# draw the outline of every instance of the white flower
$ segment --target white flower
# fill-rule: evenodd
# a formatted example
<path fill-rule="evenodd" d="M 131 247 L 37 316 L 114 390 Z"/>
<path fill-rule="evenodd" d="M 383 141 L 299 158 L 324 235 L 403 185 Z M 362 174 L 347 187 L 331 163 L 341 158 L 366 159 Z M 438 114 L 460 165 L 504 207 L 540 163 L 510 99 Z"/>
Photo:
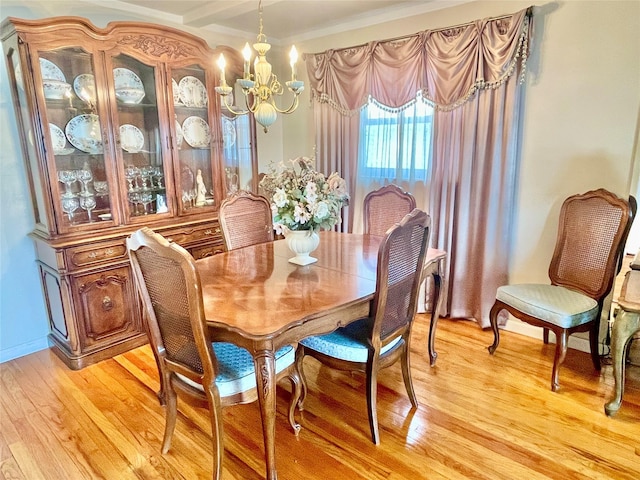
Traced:
<path fill-rule="evenodd" d="M 316 204 L 313 213 L 315 218 L 321 221 L 328 217 L 330 213 L 330 211 L 329 207 L 326 202 L 322 201 Z"/>
<path fill-rule="evenodd" d="M 294 217 L 295 221 L 303 225 L 309 220 L 311 216 L 310 213 L 302 204 L 298 203 L 295 207 L 294 213 Z"/>
<path fill-rule="evenodd" d="M 281 208 L 288 204 L 287 195 L 287 194 L 285 190 L 281 188 L 276 188 L 276 190 L 274 194 L 273 195 L 273 201 L 276 206 L 276 207 Z"/>

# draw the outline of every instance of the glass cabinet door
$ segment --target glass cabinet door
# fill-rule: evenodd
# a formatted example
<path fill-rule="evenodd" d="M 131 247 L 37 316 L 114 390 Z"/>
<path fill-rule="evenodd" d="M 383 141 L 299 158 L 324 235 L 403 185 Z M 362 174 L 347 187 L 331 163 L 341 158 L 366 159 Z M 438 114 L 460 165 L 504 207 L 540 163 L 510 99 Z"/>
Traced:
<path fill-rule="evenodd" d="M 171 87 L 175 116 L 175 136 L 174 147 L 177 151 L 176 156 L 179 160 L 175 168 L 176 183 L 175 187 L 179 213 L 184 215 L 202 213 L 203 209 L 213 209 L 216 197 L 212 156 L 212 144 L 211 125 L 209 125 L 209 100 L 207 92 L 205 71 L 197 65 L 171 70 Z"/>
<path fill-rule="evenodd" d="M 45 102 L 48 127 L 43 134 L 48 140 L 48 157 L 53 159 L 49 166 L 53 196 L 53 202 L 62 231 L 89 224 L 92 229 L 95 222 L 105 222 L 112 225 L 113 218 L 110 175 L 105 165 L 105 147 L 103 143 L 103 127 L 105 119 L 100 116 L 101 109 L 96 91 L 93 55 L 80 47 L 39 52 L 39 68 L 41 83 L 36 80 L 36 85 L 40 85 Z"/>
<path fill-rule="evenodd" d="M 112 58 L 113 93 L 117 106 L 117 114 L 114 120 L 114 129 L 116 137 L 116 155 L 122 160 L 117 163 L 122 170 L 121 175 L 127 183 L 122 187 L 126 193 L 125 211 L 130 221 L 146 221 L 149 215 L 158 215 L 169 212 L 166 185 L 166 166 L 163 159 L 162 136 L 159 119 L 158 100 L 156 93 L 156 77 L 158 73 L 154 67 L 145 64 L 129 56 L 123 54 Z"/>
<path fill-rule="evenodd" d="M 229 112 L 223 107 L 221 118 L 221 122 L 223 146 L 224 168 L 227 196 L 231 195 L 239 190 L 257 191 L 254 185 L 258 181 L 255 177 L 257 169 L 253 161 L 252 128 L 250 115 L 241 115 L 237 116 Z"/>

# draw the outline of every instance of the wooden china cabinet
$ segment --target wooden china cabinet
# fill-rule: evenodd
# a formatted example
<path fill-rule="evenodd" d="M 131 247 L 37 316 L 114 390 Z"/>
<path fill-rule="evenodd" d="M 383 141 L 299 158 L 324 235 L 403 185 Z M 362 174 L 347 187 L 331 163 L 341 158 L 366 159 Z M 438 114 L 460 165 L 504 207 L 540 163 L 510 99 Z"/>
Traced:
<path fill-rule="evenodd" d="M 211 48 L 200 38 L 168 27 L 134 22 L 114 22 L 101 29 L 79 17 L 58 17 L 36 21 L 6 18 L 0 27 L 35 218 L 34 241 L 50 328 L 49 339 L 53 349 L 71 369 L 78 369 L 145 343 L 146 334 L 125 248 L 125 237 L 145 224 L 188 249 L 198 259 L 224 250 L 217 218 L 218 207 L 229 191 L 239 188 L 257 189 L 254 119 L 246 115 L 236 118 L 222 110 L 214 88 L 219 77 L 214 61 L 222 51 L 230 64 L 226 74 L 232 77 L 242 75 L 242 56 L 230 47 Z"/>

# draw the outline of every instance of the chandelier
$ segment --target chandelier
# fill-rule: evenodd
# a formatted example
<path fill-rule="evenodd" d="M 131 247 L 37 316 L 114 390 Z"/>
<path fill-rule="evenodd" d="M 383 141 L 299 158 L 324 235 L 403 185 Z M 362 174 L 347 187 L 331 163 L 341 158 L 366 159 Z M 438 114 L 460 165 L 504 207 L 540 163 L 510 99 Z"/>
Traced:
<path fill-rule="evenodd" d="M 232 114 L 239 115 L 253 113 L 255 119 L 263 128 L 266 134 L 268 127 L 274 123 L 277 117 L 277 113 L 288 114 L 293 112 L 298 106 L 298 97 L 304 89 L 304 82 L 296 79 L 296 63 L 299 55 L 293 45 L 290 52 L 291 80 L 284 83 L 293 95 L 293 100 L 288 108 L 280 109 L 275 102 L 275 97 L 283 95 L 284 90 L 276 75 L 272 73 L 272 67 L 266 58 L 266 53 L 272 48 L 263 32 L 262 7 L 262 1 L 259 0 L 259 31 L 256 42 L 253 47 L 257 53 L 253 68 L 254 74 L 250 70 L 250 65 L 252 53 L 248 41 L 243 49 L 244 65 L 243 78 L 237 80 L 245 97 L 246 111 L 235 111 L 233 105 L 229 105 L 229 100 L 233 98 L 232 94 L 233 88 L 226 83 L 225 74 L 226 61 L 221 53 L 217 63 L 221 73 L 220 86 L 215 88 L 216 92 L 221 95 L 224 105 Z"/>

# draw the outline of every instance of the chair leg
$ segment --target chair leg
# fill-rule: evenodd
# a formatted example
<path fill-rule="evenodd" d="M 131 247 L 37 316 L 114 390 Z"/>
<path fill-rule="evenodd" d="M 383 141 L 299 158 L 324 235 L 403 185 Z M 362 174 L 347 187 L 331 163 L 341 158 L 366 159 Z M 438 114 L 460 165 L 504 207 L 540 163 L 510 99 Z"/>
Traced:
<path fill-rule="evenodd" d="M 417 409 L 419 405 L 415 393 L 412 382 L 409 353 L 409 347 L 405 342 L 403 354 L 402 353 L 401 362 L 403 378 L 406 390 L 413 407 Z"/>
<path fill-rule="evenodd" d="M 220 402 L 216 386 L 212 385 L 209 389 L 205 388 L 205 390 L 209 405 L 209 410 L 212 433 L 212 449 L 213 459 L 212 476 L 213 480 L 219 480 L 222 475 L 222 469 L 224 453 L 224 440 L 223 421 L 220 413 L 222 408 Z"/>
<path fill-rule="evenodd" d="M 303 344 L 298 344 L 295 354 L 295 367 L 300 379 L 301 389 L 298 395 L 297 406 L 300 411 L 304 411 L 304 402 L 306 398 L 307 394 L 307 384 L 304 372 L 303 363 L 305 353 Z"/>
<path fill-rule="evenodd" d="M 493 354 L 499 345 L 500 337 L 498 325 L 498 321 L 497 316 L 502 307 L 496 301 L 490 311 L 490 321 L 493 333 L 494 333 L 494 340 L 492 345 L 488 347 L 489 354 Z"/>
<path fill-rule="evenodd" d="M 592 362 L 596 371 L 601 371 L 601 366 L 599 348 L 599 331 L 600 315 L 598 315 L 591 328 L 589 332 L 590 347 L 591 353 Z"/>
<path fill-rule="evenodd" d="M 171 444 L 172 436 L 175 429 L 177 414 L 177 394 L 168 380 L 165 384 L 164 392 L 165 408 L 166 409 L 165 416 L 165 429 L 161 453 L 165 454 L 169 451 Z"/>
<path fill-rule="evenodd" d="M 303 380 L 298 369 L 298 365 L 295 361 L 290 372 L 287 378 L 288 378 L 291 384 L 291 395 L 288 414 L 289 418 L 289 422 L 296 436 L 302 427 L 297 423 L 295 419 L 295 410 L 301 396 Z"/>
<path fill-rule="evenodd" d="M 556 346 L 554 362 L 553 366 L 552 375 L 551 390 L 555 392 L 559 389 L 559 369 L 561 365 L 565 359 L 567 350 L 568 334 L 568 330 L 562 330 L 559 336 L 557 332 L 553 332 L 556 334 Z"/>
<path fill-rule="evenodd" d="M 543 327 L 543 343 L 545 344 L 549 344 L 549 329 Z"/>
<path fill-rule="evenodd" d="M 367 399 L 368 415 L 372 441 L 376 445 L 380 445 L 377 415 L 377 369 L 378 371 L 377 363 L 377 359 L 373 360 L 369 359 L 366 369 L 367 383 Z"/>

